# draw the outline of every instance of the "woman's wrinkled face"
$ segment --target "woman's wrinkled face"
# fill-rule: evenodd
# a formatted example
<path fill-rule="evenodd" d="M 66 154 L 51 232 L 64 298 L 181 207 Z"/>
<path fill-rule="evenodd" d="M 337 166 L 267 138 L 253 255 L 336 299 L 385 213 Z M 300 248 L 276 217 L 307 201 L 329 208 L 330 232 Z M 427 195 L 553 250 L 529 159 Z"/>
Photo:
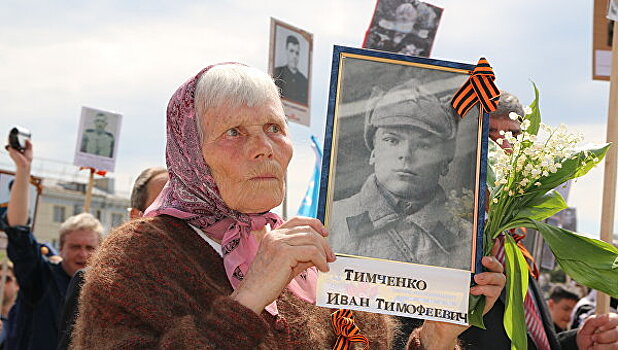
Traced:
<path fill-rule="evenodd" d="M 284 192 L 284 177 L 293 152 L 292 144 L 290 140 L 283 110 L 279 100 L 252 107 L 245 106 L 233 109 L 221 108 L 202 116 L 203 138 L 202 151 L 205 162 L 209 166 L 222 198 L 229 207 L 244 213 L 260 213 L 268 211 L 282 203 Z"/>

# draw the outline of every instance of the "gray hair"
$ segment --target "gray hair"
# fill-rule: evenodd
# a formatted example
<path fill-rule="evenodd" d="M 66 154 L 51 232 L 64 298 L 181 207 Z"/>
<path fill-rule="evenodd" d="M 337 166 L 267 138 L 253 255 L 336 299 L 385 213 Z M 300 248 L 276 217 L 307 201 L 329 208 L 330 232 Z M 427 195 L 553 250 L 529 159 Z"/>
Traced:
<path fill-rule="evenodd" d="M 163 173 L 167 173 L 167 169 L 160 167 L 151 167 L 153 168 L 148 168 L 142 171 L 135 181 L 130 198 L 131 206 L 133 208 L 143 212 L 146 208 L 146 202 L 148 197 L 147 188 L 148 183 L 155 177 Z"/>
<path fill-rule="evenodd" d="M 72 232 L 82 230 L 91 230 L 97 233 L 99 242 L 100 242 L 102 238 L 103 228 L 101 224 L 92 214 L 88 213 L 82 213 L 70 217 L 62 223 L 59 232 L 60 247 L 62 247 L 64 243 L 66 235 Z"/>
<path fill-rule="evenodd" d="M 514 112 L 523 117 L 525 112 L 521 103 L 517 97 L 506 91 L 502 90 L 499 92 L 501 93 L 497 110 L 490 113 L 490 117 L 508 117 L 509 113 Z"/>
<path fill-rule="evenodd" d="M 196 121 L 200 142 L 203 141 L 202 118 L 208 113 L 222 107 L 234 109 L 239 108 L 244 106 L 251 107 L 273 101 L 280 103 L 280 97 L 279 90 L 270 76 L 259 69 L 238 64 L 226 64 L 215 66 L 202 75 L 197 83 L 195 95 L 195 101 Z"/>

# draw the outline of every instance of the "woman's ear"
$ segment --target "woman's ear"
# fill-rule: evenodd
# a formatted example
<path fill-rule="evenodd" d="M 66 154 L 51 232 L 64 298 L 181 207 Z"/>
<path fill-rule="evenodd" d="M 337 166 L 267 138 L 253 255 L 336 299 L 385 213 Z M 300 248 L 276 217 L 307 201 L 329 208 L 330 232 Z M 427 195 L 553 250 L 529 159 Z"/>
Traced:
<path fill-rule="evenodd" d="M 130 219 L 134 219 L 142 217 L 144 213 L 141 211 L 135 208 L 130 208 L 130 213 L 129 211 Z"/>

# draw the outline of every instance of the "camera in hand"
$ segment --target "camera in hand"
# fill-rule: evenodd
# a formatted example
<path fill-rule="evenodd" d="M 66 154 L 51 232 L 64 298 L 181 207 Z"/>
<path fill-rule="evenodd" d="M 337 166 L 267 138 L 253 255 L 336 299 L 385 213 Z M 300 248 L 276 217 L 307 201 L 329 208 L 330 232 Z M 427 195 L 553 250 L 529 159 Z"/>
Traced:
<path fill-rule="evenodd" d="M 10 130 L 8 138 L 9 146 L 21 152 L 25 151 L 26 145 L 26 140 L 30 140 L 31 134 L 29 130 L 19 126 L 15 126 Z"/>

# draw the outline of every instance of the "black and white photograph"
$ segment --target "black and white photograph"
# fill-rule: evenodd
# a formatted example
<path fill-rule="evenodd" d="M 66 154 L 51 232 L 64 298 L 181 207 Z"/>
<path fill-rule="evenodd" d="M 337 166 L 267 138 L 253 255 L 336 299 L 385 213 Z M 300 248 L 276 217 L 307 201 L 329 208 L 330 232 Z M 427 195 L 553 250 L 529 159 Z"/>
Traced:
<path fill-rule="evenodd" d="M 269 70 L 280 90 L 286 114 L 291 120 L 309 126 L 310 79 L 311 73 L 312 37 L 310 33 L 277 20 L 271 18 L 271 46 Z"/>
<path fill-rule="evenodd" d="M 363 44 L 364 48 L 374 49 L 415 56 L 429 57 L 441 18 L 443 9 L 418 0 L 378 0 L 374 14 Z"/>
<path fill-rule="evenodd" d="M 99 170 L 113 171 L 113 163 L 115 163 L 121 120 L 121 115 L 119 114 L 87 107 L 83 107 L 81 115 L 76 148 L 75 165 L 95 168 Z"/>
<path fill-rule="evenodd" d="M 618 19 L 618 0 L 610 0 L 608 6 L 607 19 L 608 19 L 612 21 L 617 21 Z M 611 46 L 611 41 L 610 44 Z"/>
<path fill-rule="evenodd" d="M 480 182 L 482 121 L 477 108 L 473 109 L 463 118 L 457 115 L 449 103 L 453 95 L 467 79 L 466 70 L 438 66 L 429 68 L 409 61 L 398 62 L 375 57 L 381 53 L 375 52 L 370 56 L 343 53 L 339 67 L 339 87 L 337 91 L 336 106 L 331 110 L 333 121 L 332 139 L 325 142 L 325 150 L 330 156 L 329 170 L 328 181 L 324 181 L 325 221 L 329 231 L 329 239 L 335 253 L 377 258 L 465 270 L 474 270 L 480 208 L 478 199 L 484 184 Z"/>

